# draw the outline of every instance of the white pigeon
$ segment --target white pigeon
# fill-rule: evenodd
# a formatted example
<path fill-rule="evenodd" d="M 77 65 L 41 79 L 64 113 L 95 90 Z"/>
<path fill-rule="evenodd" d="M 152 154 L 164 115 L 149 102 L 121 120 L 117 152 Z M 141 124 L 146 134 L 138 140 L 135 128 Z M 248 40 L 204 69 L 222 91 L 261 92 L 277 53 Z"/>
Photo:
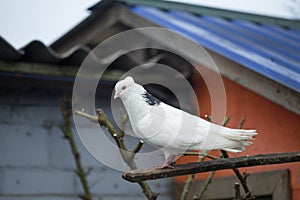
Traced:
<path fill-rule="evenodd" d="M 248 140 L 253 140 L 253 137 L 257 134 L 255 130 L 233 129 L 214 124 L 201 118 L 178 109 L 164 103 L 145 90 L 144 87 L 134 82 L 133 78 L 129 76 L 124 79 L 116 83 L 114 99 L 120 98 L 126 110 L 135 135 L 155 147 L 159 148 L 164 152 L 165 160 L 161 168 L 172 168 L 171 164 L 174 160 L 175 156 L 188 150 L 198 150 L 207 151 L 216 149 L 220 149 L 232 152 L 240 152 L 244 150 L 246 145 L 247 146 L 253 143 Z"/>

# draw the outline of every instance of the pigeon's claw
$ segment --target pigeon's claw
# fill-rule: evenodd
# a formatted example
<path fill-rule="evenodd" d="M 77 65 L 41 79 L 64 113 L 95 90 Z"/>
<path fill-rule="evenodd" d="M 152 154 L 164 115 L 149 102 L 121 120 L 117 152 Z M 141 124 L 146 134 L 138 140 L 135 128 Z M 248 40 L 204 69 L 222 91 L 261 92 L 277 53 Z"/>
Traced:
<path fill-rule="evenodd" d="M 160 169 L 173 169 L 175 164 L 174 157 L 174 156 L 169 157 L 171 158 L 166 159 L 162 165 L 162 166 L 155 167 L 155 168 Z"/>
<path fill-rule="evenodd" d="M 164 169 L 173 169 L 174 167 L 174 165 L 171 165 L 167 163 L 168 164 L 164 164 L 159 168 Z"/>
<path fill-rule="evenodd" d="M 156 166 L 153 168 L 158 169 L 173 169 L 174 167 L 174 165 L 167 163 L 165 164 L 164 162 L 164 164 L 160 166 Z"/>

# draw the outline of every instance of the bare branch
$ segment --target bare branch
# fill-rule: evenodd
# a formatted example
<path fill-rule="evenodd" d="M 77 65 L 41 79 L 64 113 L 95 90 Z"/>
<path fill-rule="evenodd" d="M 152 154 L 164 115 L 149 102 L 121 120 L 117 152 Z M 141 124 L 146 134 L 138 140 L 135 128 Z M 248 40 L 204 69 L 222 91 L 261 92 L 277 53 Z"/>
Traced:
<path fill-rule="evenodd" d="M 241 118 L 237 127 L 239 129 L 241 129 L 242 128 L 244 123 L 245 123 L 245 118 Z"/>
<path fill-rule="evenodd" d="M 129 118 L 128 115 L 121 115 L 120 120 L 120 128 L 119 133 L 120 137 L 124 137 L 125 133 L 125 127 L 127 122 Z"/>
<path fill-rule="evenodd" d="M 92 122 L 98 123 L 98 118 L 96 116 L 90 115 L 81 111 L 75 111 L 74 114 L 75 114 L 82 117 L 87 119 L 91 121 Z"/>
<path fill-rule="evenodd" d="M 187 196 L 189 190 L 191 186 L 192 182 L 195 177 L 195 174 L 191 174 L 186 181 L 181 194 L 181 200 L 185 200 Z M 200 199 L 204 192 L 208 186 L 210 184 L 211 180 L 206 180 L 207 185 L 205 183 L 201 189 L 200 196 L 195 195 L 194 199 Z M 208 155 L 208 152 L 202 153 L 204 155 L 201 155 L 199 153 L 199 157 L 197 162 L 201 162 L 203 161 L 205 157 L 212 157 Z M 222 123 L 220 123 L 224 126 L 228 123 L 229 119 L 229 117 L 225 117 Z M 209 122 L 212 122 L 212 119 L 210 115 L 205 115 L 205 116 Z M 208 179 L 212 179 L 213 176 L 209 176 Z M 190 153 L 185 153 L 182 155 L 186 154 L 187 155 Z M 212 159 L 217 159 L 217 157 L 216 157 Z"/>
<path fill-rule="evenodd" d="M 251 193 L 246 181 L 246 178 L 243 176 L 242 175 L 237 168 L 233 168 L 232 170 L 233 170 L 237 177 L 240 181 L 240 183 L 241 183 L 246 194 L 246 197 L 250 197 L 251 195 Z M 226 151 L 222 150 L 221 151 L 221 152 L 223 156 L 223 158 L 229 158 L 228 153 Z"/>
<path fill-rule="evenodd" d="M 196 194 L 194 197 L 195 200 L 200 200 L 203 196 L 209 185 L 212 181 L 212 179 L 215 173 L 215 171 L 211 171 L 209 175 L 205 181 L 203 186 L 201 188 L 198 197 Z M 221 124 L 223 126 L 227 126 L 225 125 L 229 122 L 230 118 L 226 116 L 223 120 Z M 208 121 L 212 122 L 212 118 L 211 117 L 207 119 L 210 120 Z"/>
<path fill-rule="evenodd" d="M 131 169 L 137 169 L 137 165 L 134 161 L 134 156 L 142 147 L 143 143 L 144 142 L 140 140 L 136 147 L 133 151 L 129 151 L 126 146 L 123 140 L 124 134 L 122 129 L 119 133 L 108 119 L 102 109 L 97 109 L 97 117 L 90 115 L 80 111 L 76 111 L 75 114 L 88 119 L 93 122 L 98 123 L 99 123 L 100 126 L 104 126 L 110 134 L 112 138 L 114 138 L 115 141 L 120 150 L 120 153 L 123 159 L 129 167 Z M 142 181 L 138 181 L 138 183 L 142 189 L 146 197 L 150 200 L 156 200 L 158 195 L 158 193 L 153 193 L 149 186 L 146 182 Z M 123 118 L 124 121 L 120 122 L 124 124 L 125 124 L 127 120 L 126 118 Z"/>
<path fill-rule="evenodd" d="M 141 140 L 139 140 L 139 142 L 133 151 L 133 153 L 138 153 L 143 146 L 144 144 L 145 143 Z"/>
<path fill-rule="evenodd" d="M 204 194 L 212 180 L 213 177 L 216 171 L 211 171 L 209 175 L 205 181 L 203 186 L 200 191 L 198 196 L 194 196 L 194 200 L 200 200 Z"/>
<path fill-rule="evenodd" d="M 240 200 L 241 198 L 240 187 L 239 183 L 235 183 L 234 185 L 235 195 L 235 199 L 233 200 Z"/>
<path fill-rule="evenodd" d="M 193 181 L 195 177 L 195 173 L 194 173 L 190 174 L 190 175 L 185 183 L 185 184 L 181 193 L 181 197 L 180 198 L 181 200 L 185 200 L 192 184 L 192 180 Z M 205 152 L 204 155 L 199 157 L 197 162 L 202 162 L 205 158 L 207 154 L 207 152 Z"/>
<path fill-rule="evenodd" d="M 266 165 L 286 163 L 293 162 L 300 162 L 300 152 L 289 152 L 287 153 L 282 153 L 266 154 L 251 156 L 247 156 L 232 158 L 222 158 L 217 160 L 213 160 L 205 162 L 197 162 L 179 165 L 175 165 L 174 169 L 141 169 L 133 170 L 129 172 L 123 174 L 123 178 L 131 182 L 159 179 L 164 178 L 185 175 L 191 174 L 211 171 L 246 167 L 262 165 Z"/>
<path fill-rule="evenodd" d="M 240 183 L 241 183 L 246 194 L 246 197 L 250 197 L 251 195 L 251 193 L 246 181 L 247 176 L 243 176 L 237 168 L 233 168 L 232 170 L 233 170 L 237 177 L 240 181 Z M 245 121 L 244 117 L 243 119 L 242 117 L 239 123 L 237 128 L 240 129 L 242 128 Z M 223 158 L 229 158 L 229 156 L 227 152 L 223 150 L 221 150 L 221 155 L 222 153 Z"/>
<path fill-rule="evenodd" d="M 78 196 L 82 199 L 87 200 L 91 200 L 92 198 L 88 183 L 86 176 L 87 176 L 87 172 L 85 172 L 83 167 L 81 161 L 80 155 L 75 142 L 71 128 L 71 124 L 70 120 L 72 112 L 71 109 L 71 99 L 67 97 L 65 97 L 61 99 L 60 106 L 61 112 L 63 119 L 64 123 L 60 126 L 60 128 L 64 135 L 65 139 L 67 139 L 69 143 L 71 150 L 73 156 L 76 164 L 76 170 L 74 170 L 76 174 L 79 178 L 84 192 L 84 195 L 83 195 Z"/>

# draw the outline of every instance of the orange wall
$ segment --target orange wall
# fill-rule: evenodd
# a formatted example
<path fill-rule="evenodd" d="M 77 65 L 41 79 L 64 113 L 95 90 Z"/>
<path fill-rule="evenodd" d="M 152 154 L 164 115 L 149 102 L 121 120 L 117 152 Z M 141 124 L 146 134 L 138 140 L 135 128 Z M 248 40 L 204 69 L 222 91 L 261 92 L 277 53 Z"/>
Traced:
<path fill-rule="evenodd" d="M 230 154 L 230 157 L 234 157 L 246 155 L 265 154 L 270 153 L 281 152 L 300 151 L 300 116 L 291 112 L 280 106 L 243 87 L 228 79 L 223 77 L 227 98 L 227 116 L 231 117 L 227 127 L 236 127 L 243 116 L 246 120 L 243 127 L 246 128 L 256 129 L 259 134 L 256 138 L 253 145 L 249 146 L 246 151 L 236 154 Z M 242 168 L 241 171 L 246 171 L 250 173 L 283 169 L 290 169 L 291 175 L 291 184 L 293 191 L 293 200 L 297 200 L 300 199 L 300 163 L 292 163 L 290 164 L 284 164 Z M 209 94 L 205 84 L 200 75 L 195 75 L 194 79 L 195 89 L 197 96 L 200 109 L 200 116 L 204 116 L 206 114 L 210 114 L 211 103 Z M 217 177 L 233 175 L 232 170 L 226 170 L 215 173 Z M 215 74 L 205 68 L 200 68 L 202 76 L 205 73 L 213 78 Z M 190 161 L 197 158 L 186 157 L 180 158 L 179 162 L 183 162 Z M 202 179 L 207 177 L 207 174 L 199 174 L 196 178 Z M 177 181 L 184 181 L 186 177 L 179 177 Z"/>

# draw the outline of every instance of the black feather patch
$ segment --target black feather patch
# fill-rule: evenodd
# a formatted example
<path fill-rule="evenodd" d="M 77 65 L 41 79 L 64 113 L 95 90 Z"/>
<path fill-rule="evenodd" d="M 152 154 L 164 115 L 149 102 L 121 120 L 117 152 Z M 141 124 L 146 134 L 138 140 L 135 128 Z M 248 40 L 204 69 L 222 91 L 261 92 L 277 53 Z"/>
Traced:
<path fill-rule="evenodd" d="M 152 106 L 157 105 L 159 105 L 161 101 L 155 97 L 150 94 L 149 92 L 146 92 L 143 94 L 142 95 L 146 102 L 147 103 Z"/>

